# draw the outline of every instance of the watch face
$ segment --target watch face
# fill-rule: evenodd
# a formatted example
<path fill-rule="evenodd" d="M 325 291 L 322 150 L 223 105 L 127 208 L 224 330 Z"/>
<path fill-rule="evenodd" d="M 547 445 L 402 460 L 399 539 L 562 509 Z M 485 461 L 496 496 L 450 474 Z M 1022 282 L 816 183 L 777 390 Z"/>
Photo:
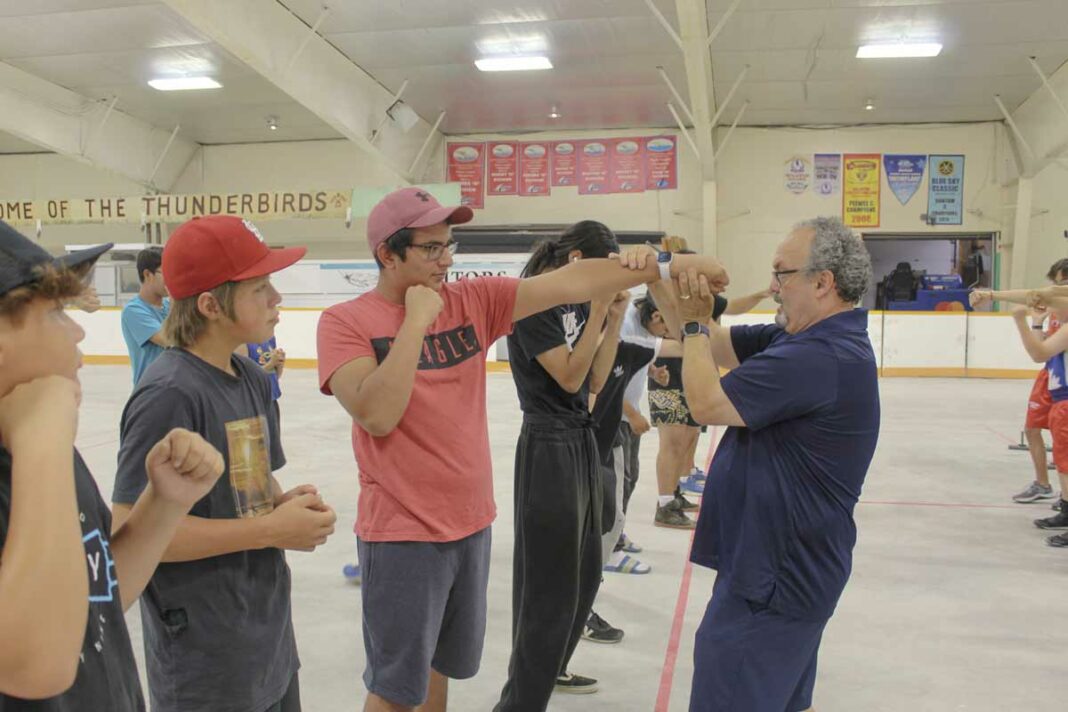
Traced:
<path fill-rule="evenodd" d="M 696 335 L 701 333 L 701 324 L 697 322 L 689 322 L 684 325 L 684 333 L 688 335 Z"/>
<path fill-rule="evenodd" d="M 672 261 L 672 253 L 666 251 L 662 251 L 658 253 L 657 259 L 659 263 L 668 263 Z"/>

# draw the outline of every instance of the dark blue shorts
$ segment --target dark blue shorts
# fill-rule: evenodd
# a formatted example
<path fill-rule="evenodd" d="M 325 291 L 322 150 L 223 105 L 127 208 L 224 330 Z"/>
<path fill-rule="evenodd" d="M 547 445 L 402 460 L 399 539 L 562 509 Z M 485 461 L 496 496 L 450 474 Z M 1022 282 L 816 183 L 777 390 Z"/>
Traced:
<path fill-rule="evenodd" d="M 814 621 L 794 619 L 736 595 L 717 580 L 713 595 L 696 635 L 690 712 L 801 712 L 811 707 L 816 673 L 818 650 L 826 620 Z"/>

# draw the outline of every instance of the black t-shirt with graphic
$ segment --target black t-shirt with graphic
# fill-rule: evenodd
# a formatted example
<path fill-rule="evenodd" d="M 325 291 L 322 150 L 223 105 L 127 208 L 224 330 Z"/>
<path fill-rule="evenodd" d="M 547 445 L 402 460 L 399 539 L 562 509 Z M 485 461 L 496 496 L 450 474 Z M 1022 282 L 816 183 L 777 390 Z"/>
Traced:
<path fill-rule="evenodd" d="M 289 570 L 282 550 L 270 547 L 192 561 L 160 564 L 140 601 L 152 712 L 260 712 L 281 700 L 299 666 L 291 616 Z M 191 509 L 190 515 L 214 519 L 252 518 L 273 511 L 272 471 L 285 466 L 270 379 L 257 364 L 245 357 L 231 356 L 232 375 L 211 365 L 183 349 L 168 349 L 147 369 L 125 408 L 120 425 L 120 450 L 113 502 L 134 503 L 146 485 L 144 462 L 150 448 L 176 426 L 199 433 L 224 455 L 226 470 L 213 489 Z"/>
<path fill-rule="evenodd" d="M 142 712 L 145 708 L 118 587 L 118 580 L 110 548 L 111 515 L 79 453 L 74 451 L 74 478 L 89 580 L 89 614 L 76 678 L 72 687 L 59 696 L 43 700 L 24 700 L 0 694 L 0 712 Z M 12 459 L 10 453 L 0 447 L 0 552 L 8 535 L 12 492 Z M 41 517 L 51 516 L 45 503 L 41 503 Z"/>
<path fill-rule="evenodd" d="M 619 428 L 622 419 L 624 395 L 627 386 L 634 375 L 643 371 L 653 362 L 656 352 L 653 348 L 626 341 L 620 341 L 613 367 L 603 388 L 597 395 L 592 413 L 601 461 L 606 463 L 618 434 Z"/>
<path fill-rule="evenodd" d="M 573 350 L 584 330 L 589 316 L 589 304 L 570 304 L 556 307 L 530 316 L 515 323 L 514 329 L 507 339 L 511 371 L 516 385 L 522 411 L 529 415 L 570 416 L 588 419 L 588 376 L 578 393 L 572 394 L 563 389 L 537 361 L 537 356 L 563 345 Z"/>

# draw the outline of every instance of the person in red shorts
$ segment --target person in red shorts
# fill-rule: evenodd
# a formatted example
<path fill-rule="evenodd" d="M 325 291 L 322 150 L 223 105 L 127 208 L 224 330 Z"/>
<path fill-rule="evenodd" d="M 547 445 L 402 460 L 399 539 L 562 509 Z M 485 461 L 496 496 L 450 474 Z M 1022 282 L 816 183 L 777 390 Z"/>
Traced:
<path fill-rule="evenodd" d="M 1054 494 L 1049 481 L 1045 443 L 1041 431 L 1049 429 L 1049 413 L 1052 405 L 1048 385 L 1048 371 L 1044 368 L 1037 375 L 1029 398 L 1025 422 L 1024 435 L 1033 464 L 1035 480 L 1012 498 L 1016 503 L 1029 503 L 1053 498 Z M 1031 328 L 1035 335 L 1044 340 L 1057 331 L 1061 323 L 1049 311 L 1041 311 L 1031 316 Z M 1068 284 L 1068 259 L 1061 259 L 1054 263 L 1047 274 L 1047 278 L 1056 285 Z M 976 304 L 984 303 L 991 292 L 984 290 L 976 290 L 971 300 Z"/>
<path fill-rule="evenodd" d="M 1060 507 L 1053 516 L 1033 521 L 1036 527 L 1046 530 L 1068 530 L 1068 505 L 1064 498 L 1068 493 L 1068 377 L 1066 373 L 1066 352 L 1068 348 L 1068 329 L 1062 329 L 1044 339 L 1028 323 L 1028 306 L 1017 306 L 1012 313 L 1022 342 L 1029 356 L 1037 363 L 1045 362 L 1051 406 L 1049 410 L 1048 423 L 1053 442 L 1053 459 L 1058 471 L 1061 487 Z M 1041 290 L 1025 290 L 1006 292 L 989 292 L 984 290 L 980 297 L 1040 306 L 1062 323 L 1068 318 L 1068 303 L 1051 304 L 1036 296 Z M 1068 531 L 1047 538 L 1047 544 L 1054 547 L 1068 547 Z"/>

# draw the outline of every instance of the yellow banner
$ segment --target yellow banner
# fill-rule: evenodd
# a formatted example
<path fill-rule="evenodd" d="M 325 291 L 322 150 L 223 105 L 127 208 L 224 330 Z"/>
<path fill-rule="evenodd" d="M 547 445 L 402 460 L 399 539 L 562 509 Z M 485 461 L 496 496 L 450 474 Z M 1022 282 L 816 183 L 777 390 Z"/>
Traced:
<path fill-rule="evenodd" d="M 159 195 L 50 199 L 17 201 L 0 199 L 0 219 L 14 225 L 34 225 L 39 221 L 43 224 L 107 223 L 179 223 L 194 217 L 210 215 L 233 215 L 256 220 L 304 218 L 331 218 L 344 219 L 351 204 L 351 190 L 319 190 L 313 191 L 229 193 L 215 194 Z"/>
<path fill-rule="evenodd" d="M 879 227 L 880 221 L 881 154 L 846 154 L 843 158 L 843 222 L 850 227 L 863 227 L 872 228 Z"/>

